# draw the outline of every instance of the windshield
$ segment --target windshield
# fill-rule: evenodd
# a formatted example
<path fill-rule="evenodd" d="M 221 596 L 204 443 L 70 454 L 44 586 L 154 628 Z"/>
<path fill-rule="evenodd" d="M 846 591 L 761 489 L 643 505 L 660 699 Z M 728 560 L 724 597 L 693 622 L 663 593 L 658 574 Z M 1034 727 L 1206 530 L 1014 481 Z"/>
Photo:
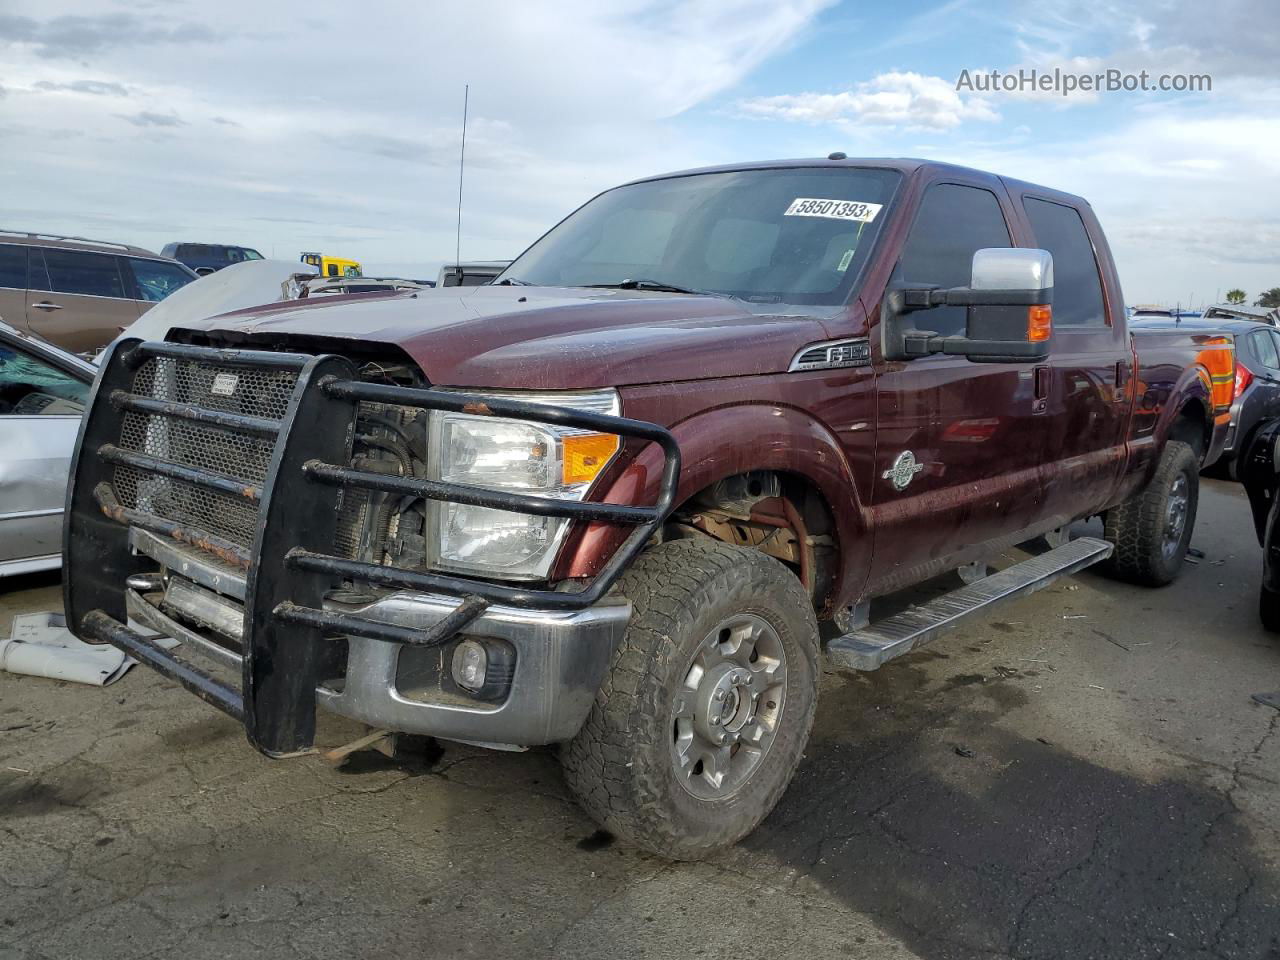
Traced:
<path fill-rule="evenodd" d="M 632 184 L 601 194 L 568 217 L 511 264 L 502 277 L 543 286 L 600 286 L 640 280 L 639 289 L 661 285 L 732 296 L 759 304 L 835 305 L 845 303 L 884 219 L 900 174 L 890 170 L 844 167 L 751 170 L 700 174 Z"/>

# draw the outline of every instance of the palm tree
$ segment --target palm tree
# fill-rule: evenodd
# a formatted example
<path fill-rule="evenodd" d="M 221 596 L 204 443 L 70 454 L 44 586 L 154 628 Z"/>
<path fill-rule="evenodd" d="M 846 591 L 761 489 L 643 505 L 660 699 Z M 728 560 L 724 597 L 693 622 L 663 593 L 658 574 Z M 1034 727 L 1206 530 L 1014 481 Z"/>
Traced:
<path fill-rule="evenodd" d="M 1246 300 L 1246 292 L 1240 289 L 1236 288 L 1226 292 L 1226 302 L 1232 304 L 1244 304 Z"/>

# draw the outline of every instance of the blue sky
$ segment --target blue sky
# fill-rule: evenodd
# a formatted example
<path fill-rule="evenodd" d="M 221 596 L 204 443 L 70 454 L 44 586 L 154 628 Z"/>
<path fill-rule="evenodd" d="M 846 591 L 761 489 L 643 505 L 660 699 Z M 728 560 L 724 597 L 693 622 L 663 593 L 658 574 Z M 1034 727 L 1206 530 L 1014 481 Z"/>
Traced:
<path fill-rule="evenodd" d="M 648 173 L 722 162 L 827 154 L 923 156 L 974 165 L 1079 193 L 1092 201 L 1113 243 L 1129 302 L 1211 300 L 1220 289 L 1280 287 L 1280 112 L 1280 8 L 1271 0 L 1148 0 L 898 3 L 747 0 L 586 0 L 372 5 L 356 20 L 339 20 L 350 5 L 315 3 L 0 0 L 0 171 L 8 184 L 3 226 L 76 233 L 156 247 L 174 239 L 241 242 L 292 260 L 302 249 L 324 249 L 390 272 L 427 273 L 452 253 L 462 84 L 472 86 L 462 255 L 478 259 L 513 255 L 572 207 L 604 187 Z M 1212 75 L 1211 93 L 1030 95 L 956 92 L 960 71 L 1055 67 L 1089 73 L 1109 69 Z"/>

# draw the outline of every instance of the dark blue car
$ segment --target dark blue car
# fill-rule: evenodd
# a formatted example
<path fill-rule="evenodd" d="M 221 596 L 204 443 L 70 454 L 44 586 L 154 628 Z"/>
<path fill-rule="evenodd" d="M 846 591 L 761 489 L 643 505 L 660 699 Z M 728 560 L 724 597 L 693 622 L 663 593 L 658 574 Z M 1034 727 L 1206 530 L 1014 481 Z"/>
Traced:
<path fill-rule="evenodd" d="M 1265 323 L 1251 320 L 1218 318 L 1207 320 L 1198 318 L 1180 321 L 1137 318 L 1130 322 L 1130 328 L 1152 327 L 1225 334 L 1235 342 L 1236 374 L 1227 441 L 1220 459 L 1210 467 L 1209 473 L 1239 481 L 1240 458 L 1244 456 L 1260 428 L 1280 418 L 1280 329 Z"/>
<path fill-rule="evenodd" d="M 191 243 L 170 243 L 163 248 L 162 255 L 179 261 L 200 275 L 207 275 L 232 264 L 250 260 L 259 260 L 264 258 L 256 249 L 239 246 L 219 244 Z"/>

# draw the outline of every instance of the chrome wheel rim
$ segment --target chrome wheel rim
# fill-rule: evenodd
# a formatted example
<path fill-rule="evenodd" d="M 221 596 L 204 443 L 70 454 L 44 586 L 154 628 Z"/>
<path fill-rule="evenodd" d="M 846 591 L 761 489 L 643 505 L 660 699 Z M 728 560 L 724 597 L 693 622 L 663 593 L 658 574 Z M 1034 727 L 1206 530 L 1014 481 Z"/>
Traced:
<path fill-rule="evenodd" d="M 1189 506 L 1189 484 L 1185 474 L 1179 473 L 1172 486 L 1167 500 L 1163 552 L 1166 558 L 1172 558 L 1178 551 L 1184 534 Z"/>
<path fill-rule="evenodd" d="M 708 634 L 691 658 L 672 697 L 670 755 L 677 780 L 686 791 L 702 800 L 721 800 L 736 794 L 758 769 L 775 738 L 785 703 L 787 668 L 785 651 L 779 634 L 766 620 L 751 614 L 739 614 L 725 619 Z"/>

